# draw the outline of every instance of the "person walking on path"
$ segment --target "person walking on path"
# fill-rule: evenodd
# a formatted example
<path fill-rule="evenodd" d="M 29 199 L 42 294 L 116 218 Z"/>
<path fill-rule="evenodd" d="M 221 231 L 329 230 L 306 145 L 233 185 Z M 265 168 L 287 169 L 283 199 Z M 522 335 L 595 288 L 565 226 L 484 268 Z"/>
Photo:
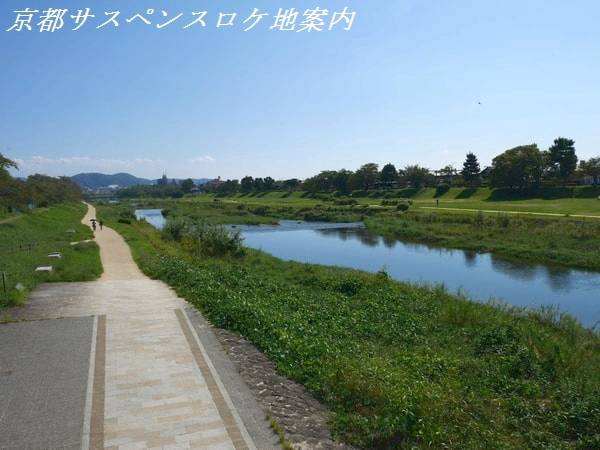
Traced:
<path fill-rule="evenodd" d="M 99 220 L 101 221 L 98 221 L 99 227 L 101 232 L 103 228 L 103 221 Z"/>

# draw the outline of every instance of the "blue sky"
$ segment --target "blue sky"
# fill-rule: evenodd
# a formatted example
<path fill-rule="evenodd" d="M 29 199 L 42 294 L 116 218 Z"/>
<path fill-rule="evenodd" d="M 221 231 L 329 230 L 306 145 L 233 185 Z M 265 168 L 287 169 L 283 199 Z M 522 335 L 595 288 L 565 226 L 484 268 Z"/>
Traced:
<path fill-rule="evenodd" d="M 517 0 L 488 1 L 400 0 L 381 1 L 349 0 L 288 1 L 282 0 L 138 0 L 134 1 L 4 0 L 0 9 L 0 54 L 3 62 L 0 74 L 0 151 L 22 163 L 21 176 L 35 172 L 70 175 L 81 171 L 128 172 L 147 177 L 159 177 L 165 169 L 170 177 L 240 177 L 244 175 L 303 178 L 324 169 L 355 168 L 365 162 L 392 163 L 400 166 L 416 162 L 434 169 L 450 163 L 460 167 L 466 151 L 474 151 L 485 165 L 499 152 L 517 145 L 534 142 L 546 149 L 557 135 L 575 138 L 581 159 L 600 155 L 600 3 L 595 1 Z M 358 13 L 351 32 L 291 33 L 268 30 L 274 18 L 268 17 L 252 31 L 243 33 L 241 25 L 218 30 L 214 23 L 219 12 L 237 12 L 241 21 L 255 8 L 273 15 L 278 9 L 294 6 L 301 11 L 318 6 L 335 11 L 347 6 Z M 14 23 L 14 10 L 27 7 L 41 10 L 48 7 L 91 8 L 97 17 L 76 32 L 71 21 L 54 33 L 4 31 Z M 184 11 L 181 20 L 161 30 L 139 23 L 125 24 L 123 18 L 155 7 L 154 22 L 163 8 L 172 16 Z M 120 28 L 95 29 L 105 11 L 121 10 Z M 192 11 L 208 10 L 207 27 L 182 30 Z"/>

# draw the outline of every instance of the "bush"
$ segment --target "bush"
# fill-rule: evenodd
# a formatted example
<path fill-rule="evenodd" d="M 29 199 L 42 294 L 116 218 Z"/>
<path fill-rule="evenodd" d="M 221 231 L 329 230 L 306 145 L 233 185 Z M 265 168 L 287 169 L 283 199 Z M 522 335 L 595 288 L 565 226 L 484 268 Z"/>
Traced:
<path fill-rule="evenodd" d="M 120 218 L 118 220 L 119 223 L 127 224 L 131 224 L 131 220 L 130 219 Z"/>
<path fill-rule="evenodd" d="M 251 212 L 256 215 L 264 216 L 268 214 L 269 212 L 269 207 L 267 206 L 256 206 L 258 207 L 251 208 L 250 211 Z"/>
<path fill-rule="evenodd" d="M 239 257 L 245 255 L 245 249 L 243 245 L 243 239 L 239 231 L 231 231 L 222 226 L 201 223 L 185 236 L 186 245 L 193 244 L 192 250 L 196 251 L 198 255 L 218 257 L 227 256 Z"/>
<path fill-rule="evenodd" d="M 163 228 L 162 233 L 163 239 L 179 242 L 191 253 L 197 256 L 214 256 L 218 257 L 227 256 L 239 257 L 245 255 L 245 249 L 243 245 L 243 240 L 239 231 L 231 231 L 222 226 L 210 224 L 202 221 L 198 222 L 178 218 L 174 219 L 169 219 Z"/>
<path fill-rule="evenodd" d="M 179 242 L 183 238 L 187 231 L 189 227 L 188 223 L 185 219 L 177 218 L 169 218 L 166 222 L 162 230 L 162 235 L 165 239 Z"/>
<path fill-rule="evenodd" d="M 397 205 L 396 209 L 399 211 L 404 212 L 408 211 L 409 207 L 409 204 L 407 203 L 401 203 Z"/>

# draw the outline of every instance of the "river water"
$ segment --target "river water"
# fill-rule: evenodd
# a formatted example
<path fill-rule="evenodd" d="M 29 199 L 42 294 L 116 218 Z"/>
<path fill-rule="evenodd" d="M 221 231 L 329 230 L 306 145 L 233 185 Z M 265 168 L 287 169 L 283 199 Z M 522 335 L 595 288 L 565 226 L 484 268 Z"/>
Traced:
<path fill-rule="evenodd" d="M 500 300 L 511 305 L 522 307 L 554 306 L 576 317 L 586 326 L 594 326 L 600 319 L 600 273 L 590 272 L 505 259 L 488 253 L 482 254 L 460 250 L 438 248 L 395 240 L 389 240 L 370 234 L 359 224 L 340 224 L 293 221 L 281 221 L 279 226 L 231 226 L 241 232 L 248 247 L 258 249 L 285 260 L 353 268 L 371 272 L 384 270 L 394 279 L 422 284 L 442 284 L 451 292 L 459 292 L 476 301 Z M 164 223 L 160 210 L 138 210 L 135 214 L 160 229 Z"/>

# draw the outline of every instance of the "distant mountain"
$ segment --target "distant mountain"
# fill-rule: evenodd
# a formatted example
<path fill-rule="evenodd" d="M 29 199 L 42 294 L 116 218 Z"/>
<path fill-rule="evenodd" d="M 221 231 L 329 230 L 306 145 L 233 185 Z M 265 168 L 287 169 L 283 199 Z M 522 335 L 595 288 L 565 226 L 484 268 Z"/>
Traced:
<path fill-rule="evenodd" d="M 138 185 L 150 185 L 154 184 L 154 180 L 139 178 L 127 173 L 119 173 L 110 175 L 99 173 L 81 173 L 71 177 L 72 180 L 82 188 L 95 189 L 113 185 L 117 185 L 120 187 L 128 187 Z"/>

